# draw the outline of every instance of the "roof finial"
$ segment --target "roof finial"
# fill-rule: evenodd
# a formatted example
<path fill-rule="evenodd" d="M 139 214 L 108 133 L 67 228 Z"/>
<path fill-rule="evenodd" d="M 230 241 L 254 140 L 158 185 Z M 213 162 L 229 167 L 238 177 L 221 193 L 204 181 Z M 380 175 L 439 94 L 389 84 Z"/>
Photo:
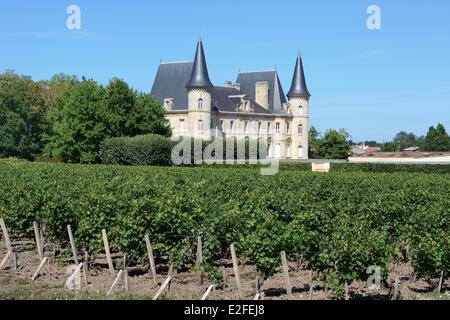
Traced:
<path fill-rule="evenodd" d="M 202 42 L 202 37 L 200 33 L 199 34 L 198 41 L 201 42 Z"/>

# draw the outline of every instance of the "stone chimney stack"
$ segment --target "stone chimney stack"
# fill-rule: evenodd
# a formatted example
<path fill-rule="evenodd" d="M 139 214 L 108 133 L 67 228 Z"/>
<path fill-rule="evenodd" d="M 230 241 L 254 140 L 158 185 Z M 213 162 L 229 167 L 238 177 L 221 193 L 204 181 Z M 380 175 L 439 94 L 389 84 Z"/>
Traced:
<path fill-rule="evenodd" d="M 269 84 L 266 80 L 261 82 L 256 82 L 255 87 L 255 98 L 256 102 L 267 110 L 269 107 Z"/>

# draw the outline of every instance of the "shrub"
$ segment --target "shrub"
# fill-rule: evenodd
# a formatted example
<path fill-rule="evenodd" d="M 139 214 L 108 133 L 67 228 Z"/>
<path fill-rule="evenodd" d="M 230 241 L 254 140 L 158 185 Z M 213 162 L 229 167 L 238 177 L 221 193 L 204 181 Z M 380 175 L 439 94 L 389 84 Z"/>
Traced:
<path fill-rule="evenodd" d="M 107 164 L 136 165 L 143 165 L 166 166 L 171 165 L 171 152 L 173 145 L 169 138 L 150 134 L 152 135 L 147 135 L 132 137 L 108 138 L 103 141 L 100 146 L 100 156 L 102 163 Z"/>

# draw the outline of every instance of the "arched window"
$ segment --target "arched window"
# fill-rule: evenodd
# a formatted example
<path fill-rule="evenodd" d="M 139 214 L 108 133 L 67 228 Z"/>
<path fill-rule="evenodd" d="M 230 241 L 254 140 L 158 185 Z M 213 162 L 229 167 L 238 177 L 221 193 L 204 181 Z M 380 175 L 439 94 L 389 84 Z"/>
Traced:
<path fill-rule="evenodd" d="M 201 110 L 203 109 L 203 99 L 200 98 L 198 101 L 198 109 Z"/>
<path fill-rule="evenodd" d="M 298 126 L 298 134 L 301 135 L 303 134 L 303 126 L 304 125 L 300 124 Z"/>
<path fill-rule="evenodd" d="M 197 131 L 199 132 L 203 132 L 203 121 L 201 120 L 199 120 L 197 124 Z"/>

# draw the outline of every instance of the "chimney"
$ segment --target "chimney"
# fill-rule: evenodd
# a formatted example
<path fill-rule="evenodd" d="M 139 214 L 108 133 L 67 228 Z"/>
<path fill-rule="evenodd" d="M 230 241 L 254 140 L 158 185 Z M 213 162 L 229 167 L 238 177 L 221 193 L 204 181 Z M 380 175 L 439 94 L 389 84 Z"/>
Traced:
<path fill-rule="evenodd" d="M 233 85 L 232 81 L 227 80 L 229 81 L 225 81 L 225 87 L 229 87 L 227 88 L 233 87 Z"/>
<path fill-rule="evenodd" d="M 255 87 L 255 98 L 256 102 L 267 110 L 269 106 L 269 84 L 266 80 L 261 82 L 256 82 Z"/>
<path fill-rule="evenodd" d="M 240 91 L 241 88 L 240 83 L 235 83 L 234 86 L 236 89 Z"/>

